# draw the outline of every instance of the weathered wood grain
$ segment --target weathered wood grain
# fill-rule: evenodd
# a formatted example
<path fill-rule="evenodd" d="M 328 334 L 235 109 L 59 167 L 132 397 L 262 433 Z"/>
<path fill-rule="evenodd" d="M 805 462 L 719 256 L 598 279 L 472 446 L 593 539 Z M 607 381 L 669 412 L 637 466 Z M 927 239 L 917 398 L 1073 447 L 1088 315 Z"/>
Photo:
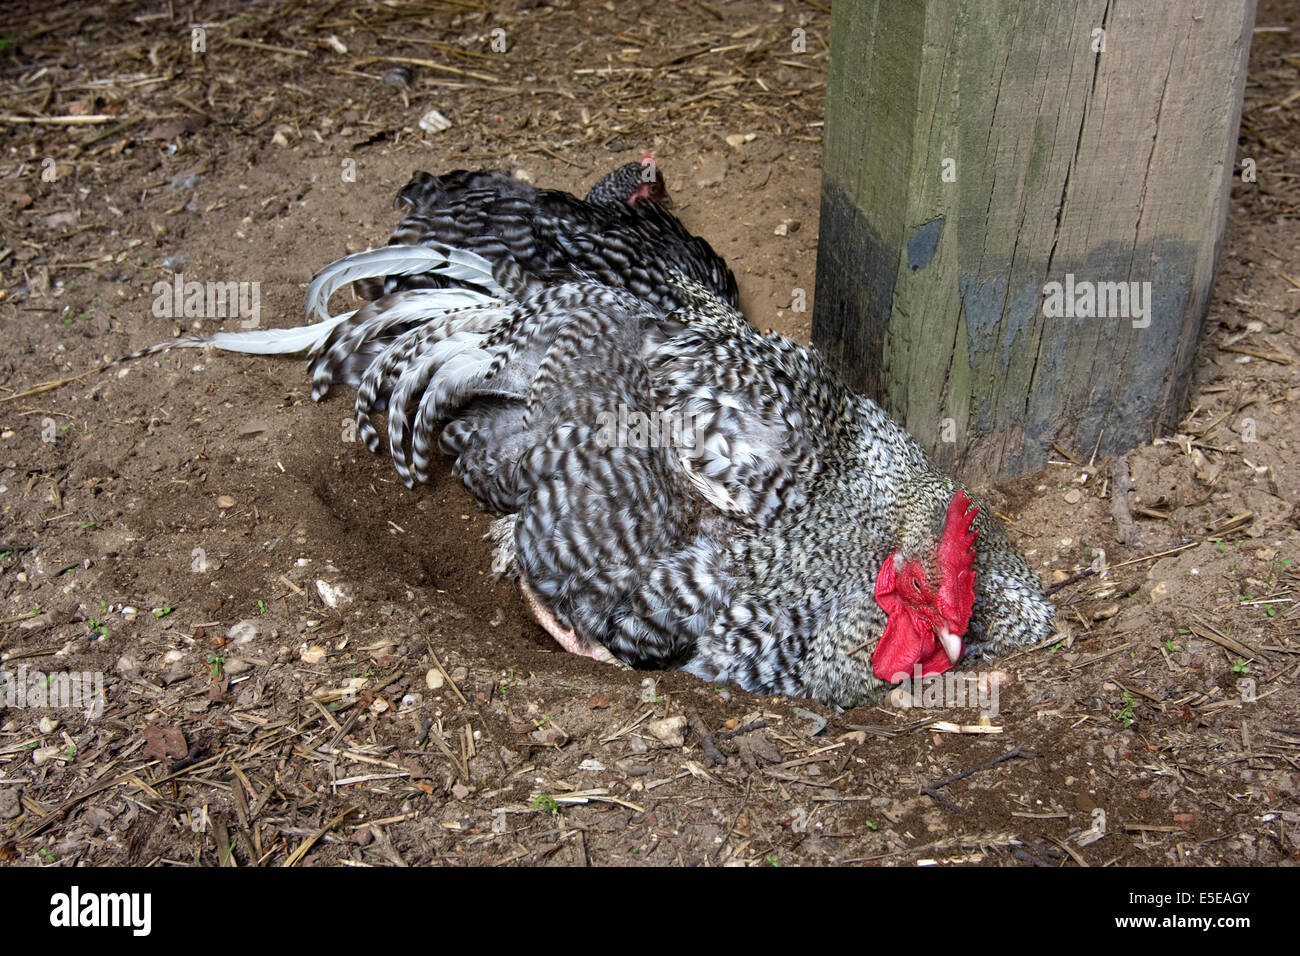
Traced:
<path fill-rule="evenodd" d="M 883 402 L 943 464 L 970 478 L 1021 473 L 1044 463 L 1053 440 L 1083 456 L 1121 452 L 1181 418 L 1223 231 L 1254 15 L 1254 0 L 1084 0 L 1040 4 L 1006 0 L 862 0 L 834 5 L 813 341 L 855 386 Z M 1127 316 L 1052 315 L 1048 283 L 1070 284 L 1077 298 L 1092 283 L 1104 305 L 1121 306 L 1119 283 L 1139 283 Z M 1149 288 L 1151 305 L 1145 319 L 1132 308 Z"/>

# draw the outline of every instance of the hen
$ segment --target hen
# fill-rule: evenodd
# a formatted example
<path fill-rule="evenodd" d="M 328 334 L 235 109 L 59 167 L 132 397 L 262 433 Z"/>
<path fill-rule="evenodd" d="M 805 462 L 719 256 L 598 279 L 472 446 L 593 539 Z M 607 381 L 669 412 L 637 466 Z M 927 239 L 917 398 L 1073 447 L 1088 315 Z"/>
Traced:
<path fill-rule="evenodd" d="M 639 163 L 626 163 L 597 182 L 583 201 L 563 191 L 539 189 L 500 172 L 458 170 L 438 176 L 418 171 L 396 197 L 395 207 L 406 212 L 388 245 L 415 245 L 432 240 L 477 253 L 492 261 L 508 256 L 527 270 L 544 276 L 585 274 L 609 286 L 625 288 L 658 307 L 673 307 L 679 304 L 671 276 L 678 273 L 699 282 L 733 305 L 739 300 L 733 272 L 704 240 L 694 236 L 667 210 L 672 203 L 652 153 L 646 152 Z M 358 293 L 368 300 L 390 292 L 446 285 L 434 276 L 369 277 L 358 282 Z"/>
<path fill-rule="evenodd" d="M 407 243 L 349 256 L 325 268 L 311 283 L 306 308 L 321 321 L 303 327 L 180 340 L 162 345 L 207 345 L 262 354 L 308 351 L 315 399 L 338 383 L 355 388 L 358 426 L 372 452 L 380 447 L 373 414 L 387 410 L 388 451 L 406 484 L 429 481 L 435 441 L 482 506 L 497 513 L 495 570 L 515 576 L 539 620 L 567 649 L 644 668 L 682 668 L 707 680 L 735 682 L 750 691 L 802 695 L 845 708 L 873 700 L 893 681 L 942 673 L 955 665 L 1041 639 L 1050 632 L 1053 612 L 1036 575 L 989 514 L 970 500 L 875 403 L 842 385 L 814 351 L 776 334 L 759 335 L 715 284 L 664 266 L 660 294 L 648 294 L 639 282 L 610 279 L 581 258 L 557 270 L 531 240 L 481 235 L 464 245 L 490 251 L 493 260 L 428 237 L 465 239 L 438 215 Z M 441 287 L 398 289 L 353 312 L 330 316 L 328 300 L 344 284 L 368 277 L 399 285 L 409 275 Z M 641 248 L 626 248 L 627 262 L 592 243 L 587 256 L 632 267 Z M 469 189 L 460 198 L 434 203 L 473 219 Z M 497 192 L 487 203 L 495 212 L 516 199 Z M 554 250 L 582 237 L 560 230 Z"/>

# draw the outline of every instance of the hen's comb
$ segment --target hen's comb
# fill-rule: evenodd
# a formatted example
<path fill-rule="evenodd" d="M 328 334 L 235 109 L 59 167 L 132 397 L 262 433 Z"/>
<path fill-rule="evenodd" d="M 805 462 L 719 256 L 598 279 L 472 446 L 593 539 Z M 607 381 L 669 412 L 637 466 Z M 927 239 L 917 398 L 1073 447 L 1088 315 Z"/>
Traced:
<path fill-rule="evenodd" d="M 640 161 L 642 165 L 649 165 L 653 166 L 655 163 L 655 158 L 654 154 L 651 150 L 647 150 L 642 153 Z"/>
<path fill-rule="evenodd" d="M 980 508 L 971 508 L 971 502 L 963 490 L 958 490 L 951 500 L 947 510 L 943 535 L 938 548 L 938 561 L 942 577 L 940 584 L 938 600 L 941 609 L 950 619 L 949 626 L 954 627 L 954 633 L 963 633 L 973 607 L 975 574 L 973 567 L 975 556 L 974 548 L 978 534 L 972 527 Z"/>

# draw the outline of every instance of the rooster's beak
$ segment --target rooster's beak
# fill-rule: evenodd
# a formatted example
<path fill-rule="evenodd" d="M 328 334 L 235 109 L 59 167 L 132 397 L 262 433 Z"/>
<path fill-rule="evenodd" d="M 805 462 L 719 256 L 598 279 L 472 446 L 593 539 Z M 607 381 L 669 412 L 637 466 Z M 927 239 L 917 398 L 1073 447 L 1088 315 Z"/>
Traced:
<path fill-rule="evenodd" d="M 963 647 L 962 638 L 950 632 L 945 626 L 941 626 L 937 634 L 941 645 L 950 662 L 955 665 L 962 655 Z"/>

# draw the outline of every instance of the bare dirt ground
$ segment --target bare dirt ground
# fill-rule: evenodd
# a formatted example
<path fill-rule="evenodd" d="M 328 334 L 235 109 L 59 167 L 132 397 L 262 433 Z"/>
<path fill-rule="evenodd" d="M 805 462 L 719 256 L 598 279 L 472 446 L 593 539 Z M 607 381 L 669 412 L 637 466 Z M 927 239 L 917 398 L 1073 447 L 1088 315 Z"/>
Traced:
<path fill-rule="evenodd" d="M 0 860 L 14 865 L 791 864 L 963 862 L 1010 865 L 1287 863 L 1300 859 L 1300 700 L 1298 333 L 1300 177 L 1300 3 L 1261 3 L 1239 157 L 1255 161 L 1256 182 L 1238 182 L 1189 415 L 1131 455 L 1133 542 L 1117 544 L 1111 464 L 1074 448 L 1036 476 L 980 491 L 1058 593 L 1062 638 L 1002 661 L 1016 676 L 986 728 L 975 710 L 828 709 L 805 700 L 758 697 L 675 673 L 622 672 L 562 653 L 528 616 L 517 590 L 489 575 L 488 517 L 444 470 L 434 486 L 409 492 L 350 432 L 351 394 L 311 404 L 303 363 L 186 351 L 82 376 L 101 362 L 189 329 L 237 328 L 240 318 L 160 318 L 153 284 L 174 279 L 259 283 L 263 325 L 297 324 L 310 275 L 344 253 L 383 243 L 395 222 L 391 199 L 412 171 L 494 166 L 581 193 L 604 172 L 653 148 L 684 220 L 733 264 L 751 320 L 806 339 L 815 254 L 828 14 L 820 3 L 443 1 L 424 4 L 10 4 L 0 40 L 0 222 L 0 651 L 8 673 L 103 673 L 103 714 L 0 703 Z M 451 123 L 439 132 L 418 125 L 434 109 Z M 1097 561 L 1104 548 L 1107 574 L 1074 578 Z"/>

